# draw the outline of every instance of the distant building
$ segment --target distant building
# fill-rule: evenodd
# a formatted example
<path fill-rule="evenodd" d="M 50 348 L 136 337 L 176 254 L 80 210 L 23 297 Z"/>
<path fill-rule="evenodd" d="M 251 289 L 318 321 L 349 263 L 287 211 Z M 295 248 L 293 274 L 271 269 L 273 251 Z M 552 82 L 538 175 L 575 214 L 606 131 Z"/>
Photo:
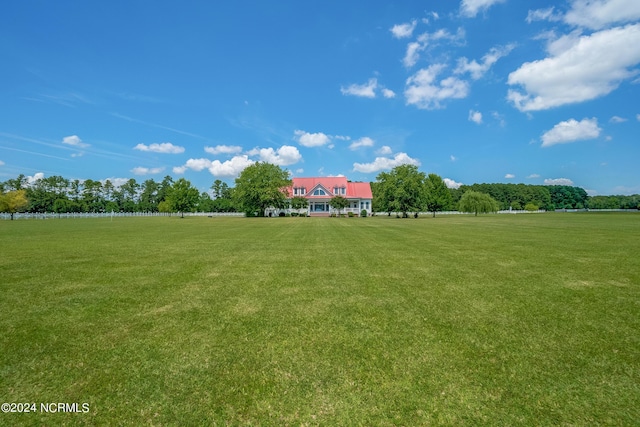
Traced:
<path fill-rule="evenodd" d="M 332 213 L 337 213 L 337 209 L 334 209 L 330 204 L 331 198 L 335 196 L 341 196 L 345 198 L 349 201 L 348 207 L 341 210 L 341 214 L 351 212 L 359 216 L 363 209 L 370 215 L 372 211 L 372 193 L 370 183 L 366 182 L 348 182 L 346 177 L 341 177 L 325 177 L 293 178 L 291 187 L 287 188 L 287 192 L 290 199 L 294 197 L 305 197 L 308 201 L 308 205 L 305 212 L 304 208 L 300 210 L 289 209 L 283 210 L 286 212 L 296 212 L 305 213 L 311 216 L 328 216 Z M 279 214 L 281 210 L 273 210 L 267 213 L 273 215 Z"/>

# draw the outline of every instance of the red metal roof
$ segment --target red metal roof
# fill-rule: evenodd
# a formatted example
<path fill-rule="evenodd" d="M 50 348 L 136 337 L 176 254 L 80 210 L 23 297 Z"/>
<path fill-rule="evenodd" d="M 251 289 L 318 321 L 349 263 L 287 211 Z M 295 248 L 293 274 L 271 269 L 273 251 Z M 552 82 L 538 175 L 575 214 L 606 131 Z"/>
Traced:
<path fill-rule="evenodd" d="M 372 199 L 372 195 L 370 183 L 366 182 L 347 182 L 347 178 L 343 176 L 341 177 L 320 177 L 298 178 L 292 178 L 293 185 L 287 189 L 289 197 L 293 197 L 293 188 L 305 188 L 306 193 L 304 197 L 313 197 L 311 194 L 312 190 L 319 185 L 323 187 L 329 192 L 328 196 L 315 196 L 318 197 L 334 197 L 333 190 L 336 187 L 345 187 L 346 191 L 345 198 L 349 198 Z"/>

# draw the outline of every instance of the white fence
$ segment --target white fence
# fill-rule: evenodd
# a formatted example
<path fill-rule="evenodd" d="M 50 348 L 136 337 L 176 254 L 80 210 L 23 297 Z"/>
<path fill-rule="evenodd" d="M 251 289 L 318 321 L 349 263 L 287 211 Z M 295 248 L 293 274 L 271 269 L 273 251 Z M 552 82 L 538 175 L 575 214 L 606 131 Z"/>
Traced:
<path fill-rule="evenodd" d="M 14 220 L 27 219 L 57 219 L 80 218 L 106 218 L 129 217 L 147 217 L 176 216 L 180 216 L 180 213 L 140 212 L 103 212 L 99 213 L 14 213 Z M 183 216 L 228 217 L 244 217 L 245 213 L 231 212 L 201 212 L 189 213 L 185 212 Z M 11 215 L 7 213 L 0 213 L 0 219 L 5 220 L 11 220 Z"/>

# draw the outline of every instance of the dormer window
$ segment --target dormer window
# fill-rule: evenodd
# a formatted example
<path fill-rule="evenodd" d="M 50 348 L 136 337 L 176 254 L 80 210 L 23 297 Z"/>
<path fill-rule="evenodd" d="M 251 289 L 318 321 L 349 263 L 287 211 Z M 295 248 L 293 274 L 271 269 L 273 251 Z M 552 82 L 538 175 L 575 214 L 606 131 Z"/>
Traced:
<path fill-rule="evenodd" d="M 314 190 L 313 195 L 316 196 L 325 196 L 326 194 L 327 193 L 323 190 L 324 189 L 318 188 Z"/>
<path fill-rule="evenodd" d="M 338 186 L 334 187 L 333 192 L 334 195 L 344 195 L 346 194 L 346 190 L 345 187 L 336 187 Z"/>
<path fill-rule="evenodd" d="M 306 193 L 306 188 L 302 187 L 295 187 L 294 190 L 294 196 L 304 196 Z"/>

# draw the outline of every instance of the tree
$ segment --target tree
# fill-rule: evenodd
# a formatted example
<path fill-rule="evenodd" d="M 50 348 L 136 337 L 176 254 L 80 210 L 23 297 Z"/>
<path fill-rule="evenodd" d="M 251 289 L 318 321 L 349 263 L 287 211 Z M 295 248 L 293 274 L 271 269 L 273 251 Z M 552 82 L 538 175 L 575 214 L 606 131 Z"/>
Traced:
<path fill-rule="evenodd" d="M 183 219 L 184 215 L 184 211 L 191 211 L 198 203 L 200 196 L 198 189 L 192 186 L 190 182 L 184 178 L 181 178 L 174 183 L 168 196 L 168 200 L 173 211 L 180 212 Z"/>
<path fill-rule="evenodd" d="M 290 200 L 291 208 L 295 209 L 299 212 L 300 209 L 303 209 L 308 207 L 308 201 L 305 197 L 299 196 L 295 196 Z"/>
<path fill-rule="evenodd" d="M 426 189 L 425 184 L 426 176 L 423 172 L 419 172 L 417 166 L 406 164 L 394 167 L 389 173 L 382 173 L 378 175 L 377 180 L 379 184 L 379 192 L 382 199 L 380 205 L 389 212 L 394 211 L 403 213 L 403 217 L 408 217 L 408 212 L 415 212 L 416 214 L 425 206 L 425 197 Z"/>
<path fill-rule="evenodd" d="M 18 212 L 27 207 L 29 202 L 26 196 L 26 191 L 23 189 L 19 190 L 14 190 L 0 195 L 0 212 L 6 212 L 10 214 L 11 221 L 14 219 L 14 214 Z"/>
<path fill-rule="evenodd" d="M 436 212 L 450 208 L 452 198 L 450 192 L 445 183 L 439 175 L 431 173 L 433 174 L 429 174 L 425 182 L 426 189 L 425 200 L 427 210 L 433 212 L 433 217 L 436 217 Z"/>
<path fill-rule="evenodd" d="M 340 214 L 341 210 L 349 206 L 349 201 L 345 198 L 343 196 L 337 195 L 333 197 L 332 197 L 330 201 L 330 205 L 334 208 L 338 210 L 338 217 Z"/>
<path fill-rule="evenodd" d="M 264 216 L 264 213 L 267 208 L 284 208 L 287 200 L 287 188 L 292 185 L 288 172 L 276 165 L 264 162 L 257 162 L 243 170 L 239 177 L 235 181 L 235 188 L 233 194 L 234 200 L 239 208 L 240 208 L 251 217 L 256 211 L 259 216 Z"/>
<path fill-rule="evenodd" d="M 478 213 L 483 213 L 496 212 L 499 207 L 497 201 L 487 194 L 470 190 L 464 193 L 461 198 L 459 204 L 459 210 L 463 212 L 474 212 L 476 217 Z"/>

